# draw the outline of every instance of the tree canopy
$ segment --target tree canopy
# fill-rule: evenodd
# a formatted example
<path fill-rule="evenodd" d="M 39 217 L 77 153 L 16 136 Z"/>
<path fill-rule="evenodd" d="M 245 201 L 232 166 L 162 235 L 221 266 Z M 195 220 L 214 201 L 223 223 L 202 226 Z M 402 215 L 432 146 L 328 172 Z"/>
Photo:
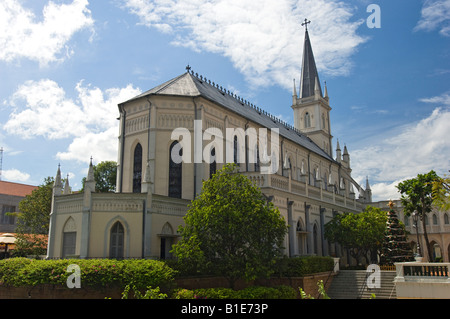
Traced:
<path fill-rule="evenodd" d="M 433 204 L 437 206 L 439 209 L 444 210 L 450 210 L 450 176 L 444 173 L 444 177 L 437 177 L 437 179 L 433 181 L 432 186 L 432 190 Z"/>
<path fill-rule="evenodd" d="M 401 203 L 404 208 L 405 216 L 409 216 L 415 212 L 419 215 L 424 231 L 424 236 L 428 254 L 428 260 L 433 262 L 433 255 L 427 233 L 426 229 L 425 218 L 426 214 L 432 211 L 433 199 L 432 193 L 433 191 L 433 184 L 438 178 L 437 174 L 433 170 L 425 174 L 418 174 L 416 178 L 406 180 L 398 184 L 397 187 L 401 194 Z"/>
<path fill-rule="evenodd" d="M 19 213 L 17 213 L 17 225 L 16 229 L 17 237 L 15 253 L 21 255 L 28 255 L 33 254 L 37 255 L 45 253 L 46 249 L 46 236 L 41 235 L 48 235 L 51 208 L 52 194 L 54 179 L 53 177 L 47 177 L 41 185 L 37 189 L 33 190 L 31 194 L 26 196 L 19 204 Z"/>
<path fill-rule="evenodd" d="M 228 279 L 232 288 L 236 279 L 243 278 L 249 280 L 269 275 L 276 258 L 282 255 L 281 247 L 287 232 L 287 224 L 276 207 L 266 199 L 259 189 L 245 176 L 236 172 L 236 165 L 228 164 L 209 179 L 203 183 L 202 191 L 191 203 L 188 212 L 184 218 L 185 226 L 178 229 L 183 238 L 174 247 L 174 251 L 179 260 L 183 264 L 203 271 L 220 273 Z"/>
<path fill-rule="evenodd" d="M 117 164 L 115 161 L 103 161 L 93 166 L 94 176 L 96 192 L 114 192 L 116 188 Z M 82 178 L 82 187 L 81 191 L 84 191 L 85 182 L 87 177 Z"/>
<path fill-rule="evenodd" d="M 375 260 L 375 258 L 381 251 L 387 219 L 386 213 L 379 208 L 368 206 L 364 211 L 358 214 L 350 213 L 337 214 L 332 220 L 325 225 L 325 238 L 332 242 L 336 242 L 349 249 L 351 256 L 358 260 L 364 257 L 369 264 L 369 252 L 372 260 Z"/>

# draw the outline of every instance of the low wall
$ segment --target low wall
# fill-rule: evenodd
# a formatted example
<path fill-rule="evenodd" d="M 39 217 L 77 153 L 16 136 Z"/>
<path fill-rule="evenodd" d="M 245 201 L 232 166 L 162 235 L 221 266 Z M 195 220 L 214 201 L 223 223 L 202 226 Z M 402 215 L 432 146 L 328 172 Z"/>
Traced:
<path fill-rule="evenodd" d="M 57 285 L 38 285 L 34 287 L 12 287 L 0 286 L 0 299 L 103 299 L 107 298 L 120 299 L 122 295 L 122 290 L 114 287 L 97 289 L 91 288 L 69 288 Z M 282 285 L 292 286 L 298 293 L 299 286 L 308 294 L 316 298 L 318 297 L 318 290 L 317 283 L 320 279 L 327 283 L 325 287 L 327 290 L 332 281 L 334 274 L 329 277 L 329 272 L 311 275 L 306 277 L 284 278 L 272 278 L 264 280 L 259 280 L 248 283 L 239 280 L 236 284 L 236 289 L 241 289 L 253 285 L 258 285 L 272 287 Z M 206 288 L 229 287 L 228 281 L 222 277 L 210 277 L 206 278 L 184 278 L 176 279 L 175 283 L 177 287 L 189 289 Z"/>
<path fill-rule="evenodd" d="M 396 287 L 397 299 L 450 299 L 450 263 L 432 263 L 410 262 L 403 263 L 396 263 L 396 276 L 394 280 Z"/>

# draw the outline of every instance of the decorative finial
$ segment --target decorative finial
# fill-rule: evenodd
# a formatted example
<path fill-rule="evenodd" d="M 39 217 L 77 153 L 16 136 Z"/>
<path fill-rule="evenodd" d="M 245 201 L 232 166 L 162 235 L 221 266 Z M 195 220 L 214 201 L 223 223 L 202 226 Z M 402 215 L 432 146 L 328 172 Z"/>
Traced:
<path fill-rule="evenodd" d="M 305 26 L 306 30 L 304 31 L 308 31 L 307 26 L 307 25 L 311 23 L 311 21 L 309 21 L 309 20 L 305 18 L 304 23 L 303 21 L 302 26 Z"/>
<path fill-rule="evenodd" d="M 186 70 L 189 72 L 191 69 L 191 68 L 189 64 L 186 66 Z"/>
<path fill-rule="evenodd" d="M 387 206 L 389 206 L 391 210 L 392 208 L 393 210 L 393 208 L 395 205 L 393 201 L 391 200 L 390 200 Z"/>

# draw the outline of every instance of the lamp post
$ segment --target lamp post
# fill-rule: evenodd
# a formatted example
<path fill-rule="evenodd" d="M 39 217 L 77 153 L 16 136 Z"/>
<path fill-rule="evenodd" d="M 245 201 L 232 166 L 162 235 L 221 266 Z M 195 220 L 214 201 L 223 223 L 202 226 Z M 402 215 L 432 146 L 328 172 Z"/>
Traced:
<path fill-rule="evenodd" d="M 418 225 L 419 215 L 417 211 L 414 211 L 412 215 L 414 227 L 416 228 L 417 242 L 417 252 L 416 257 L 422 258 L 421 253 L 419 239 L 419 232 Z"/>

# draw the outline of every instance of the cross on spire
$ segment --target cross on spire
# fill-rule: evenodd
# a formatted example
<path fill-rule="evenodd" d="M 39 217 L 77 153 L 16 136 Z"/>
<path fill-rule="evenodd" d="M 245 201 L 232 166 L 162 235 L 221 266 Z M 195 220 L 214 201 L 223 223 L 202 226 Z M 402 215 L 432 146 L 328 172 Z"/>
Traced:
<path fill-rule="evenodd" d="M 309 20 L 305 18 L 304 22 L 300 25 L 305 26 L 306 30 L 307 31 L 308 31 L 307 26 L 307 25 L 311 23 L 311 21 L 309 21 Z"/>

